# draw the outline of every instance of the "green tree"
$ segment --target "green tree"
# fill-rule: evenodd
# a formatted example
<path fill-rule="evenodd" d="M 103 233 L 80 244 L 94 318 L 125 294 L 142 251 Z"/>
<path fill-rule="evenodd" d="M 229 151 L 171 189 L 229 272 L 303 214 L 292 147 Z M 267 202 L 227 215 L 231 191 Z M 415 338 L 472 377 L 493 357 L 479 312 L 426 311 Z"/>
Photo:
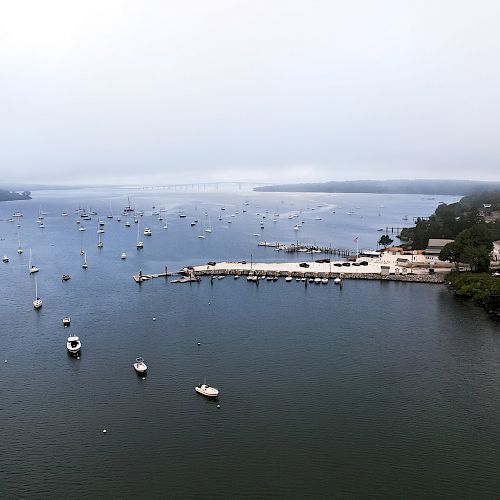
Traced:
<path fill-rule="evenodd" d="M 439 259 L 443 261 L 447 261 L 455 263 L 457 268 L 460 261 L 460 256 L 457 251 L 457 247 L 455 242 L 452 242 L 445 245 L 442 249 L 439 255 Z"/>
<path fill-rule="evenodd" d="M 487 272 L 489 268 L 490 256 L 493 247 L 492 240 L 492 234 L 485 224 L 479 224 L 464 230 L 456 237 L 454 249 L 459 260 L 470 265 L 472 270 L 479 272 Z"/>
<path fill-rule="evenodd" d="M 378 244 L 386 248 L 392 244 L 393 243 L 393 239 L 390 238 L 389 235 L 382 235 L 379 241 L 378 240 Z"/>

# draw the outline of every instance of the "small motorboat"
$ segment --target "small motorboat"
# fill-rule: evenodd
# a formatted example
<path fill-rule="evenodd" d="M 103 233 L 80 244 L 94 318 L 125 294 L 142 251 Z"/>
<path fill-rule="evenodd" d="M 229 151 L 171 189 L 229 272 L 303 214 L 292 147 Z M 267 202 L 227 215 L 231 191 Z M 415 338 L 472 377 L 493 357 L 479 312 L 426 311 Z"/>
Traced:
<path fill-rule="evenodd" d="M 337 284 L 341 284 L 342 282 L 342 278 L 338 277 L 337 277 L 334 279 L 334 283 Z"/>
<path fill-rule="evenodd" d="M 286 282 L 291 282 L 293 280 L 292 276 L 287 276 L 285 279 Z"/>
<path fill-rule="evenodd" d="M 67 274 L 63 274 L 62 276 L 62 280 L 65 281 L 67 281 L 71 279 L 71 276 Z"/>
<path fill-rule="evenodd" d="M 67 349 L 69 354 L 74 355 L 78 354 L 79 353 L 81 348 L 81 344 L 80 340 L 78 336 L 69 336 L 67 340 Z"/>
<path fill-rule="evenodd" d="M 71 320 L 69 316 L 65 316 L 62 321 L 63 322 L 63 326 L 65 327 L 69 327 L 71 323 Z"/>
<path fill-rule="evenodd" d="M 219 394 L 219 390 L 205 383 L 203 384 L 199 384 L 199 385 L 195 387 L 195 391 L 207 397 L 214 398 L 218 396 Z"/>
<path fill-rule="evenodd" d="M 125 252 L 124 251 L 121 255 L 121 259 L 124 260 L 128 257 L 127 256 Z"/>
<path fill-rule="evenodd" d="M 152 232 L 150 228 L 145 228 L 143 234 L 146 236 L 151 236 L 152 234 Z"/>
<path fill-rule="evenodd" d="M 143 375 L 145 374 L 147 370 L 147 366 L 144 361 L 144 358 L 140 357 L 138 357 L 133 365 L 134 369 L 138 375 Z"/>
<path fill-rule="evenodd" d="M 8 263 L 9 261 L 9 257 L 4 255 L 2 260 L 4 263 Z"/>

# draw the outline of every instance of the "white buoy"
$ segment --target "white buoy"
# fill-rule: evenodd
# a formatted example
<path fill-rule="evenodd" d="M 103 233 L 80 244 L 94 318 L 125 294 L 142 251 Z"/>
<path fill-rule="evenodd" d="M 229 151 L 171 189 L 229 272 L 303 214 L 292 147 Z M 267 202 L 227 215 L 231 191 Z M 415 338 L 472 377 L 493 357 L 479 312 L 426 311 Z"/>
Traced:
<path fill-rule="evenodd" d="M 202 344 L 199 342 L 196 344 L 199 346 Z"/>
<path fill-rule="evenodd" d="M 7 360 L 4 360 L 4 363 L 7 363 Z"/>
<path fill-rule="evenodd" d="M 156 321 L 156 317 L 153 317 L 153 321 Z"/>
<path fill-rule="evenodd" d="M 220 404 L 219 405 L 218 403 L 217 408 L 220 408 Z"/>
<path fill-rule="evenodd" d="M 144 378 L 143 376 L 142 380 L 146 380 L 145 376 Z"/>
<path fill-rule="evenodd" d="M 209 302 L 208 305 L 211 305 L 211 302 Z"/>
<path fill-rule="evenodd" d="M 104 428 L 102 432 L 105 433 L 108 431 L 105 429 Z"/>

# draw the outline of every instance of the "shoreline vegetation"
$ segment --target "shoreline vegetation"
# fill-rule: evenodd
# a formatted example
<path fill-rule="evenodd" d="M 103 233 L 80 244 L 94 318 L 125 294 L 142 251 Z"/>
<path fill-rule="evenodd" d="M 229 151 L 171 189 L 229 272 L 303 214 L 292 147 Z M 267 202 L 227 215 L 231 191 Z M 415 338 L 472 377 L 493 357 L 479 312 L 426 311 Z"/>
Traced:
<path fill-rule="evenodd" d="M 262 192 L 310 192 L 333 193 L 364 193 L 397 194 L 443 195 L 460 196 L 469 195 L 491 190 L 500 190 L 500 182 L 460 180 L 434 180 L 422 179 L 406 180 L 369 180 L 347 181 L 335 181 L 312 183 L 272 185 L 256 187 L 253 191 Z"/>
<path fill-rule="evenodd" d="M 4 201 L 8 201 L 27 200 L 31 199 L 31 192 L 29 191 L 24 191 L 20 192 L 4 190 L 5 189 L 0 189 L 0 202 Z"/>
<path fill-rule="evenodd" d="M 465 265 L 470 271 L 450 272 L 447 276 L 448 285 L 457 296 L 469 299 L 485 308 L 494 319 L 500 320 L 500 277 L 491 275 L 492 261 L 493 242 L 500 239 L 500 189 L 466 196 L 456 203 L 439 205 L 430 217 L 417 220 L 414 227 L 403 229 L 400 236 L 403 246 L 415 250 L 425 250 L 430 238 L 454 240 L 444 246 L 439 255 L 440 260 L 455 263 L 455 271 Z"/>

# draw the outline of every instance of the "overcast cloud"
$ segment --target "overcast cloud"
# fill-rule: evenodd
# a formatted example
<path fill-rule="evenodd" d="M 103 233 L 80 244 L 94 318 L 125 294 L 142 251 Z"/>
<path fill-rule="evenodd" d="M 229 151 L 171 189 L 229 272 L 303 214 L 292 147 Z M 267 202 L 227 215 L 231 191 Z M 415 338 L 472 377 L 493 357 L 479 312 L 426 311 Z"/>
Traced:
<path fill-rule="evenodd" d="M 135 1 L 112 0 L 0 1 L 0 182 L 72 183 L 162 183 L 235 180 L 263 182 L 291 182 L 375 178 L 445 178 L 498 179 L 500 155 L 500 38 L 498 34 L 499 0 L 398 0 L 334 1 L 255 0 Z"/>

